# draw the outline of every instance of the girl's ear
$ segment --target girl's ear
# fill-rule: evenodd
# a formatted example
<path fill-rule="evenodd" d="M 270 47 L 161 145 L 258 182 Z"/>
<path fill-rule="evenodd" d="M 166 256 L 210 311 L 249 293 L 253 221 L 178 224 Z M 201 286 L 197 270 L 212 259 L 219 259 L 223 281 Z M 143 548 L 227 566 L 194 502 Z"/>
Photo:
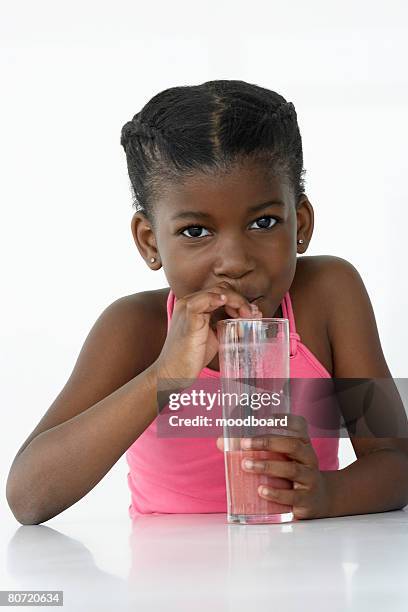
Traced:
<path fill-rule="evenodd" d="M 157 248 L 156 239 L 150 223 L 142 212 L 135 212 L 131 220 L 131 229 L 134 241 L 142 258 L 150 265 L 148 266 L 156 268 L 160 260 L 159 254 Z"/>
<path fill-rule="evenodd" d="M 301 239 L 304 243 L 297 244 L 297 249 L 299 253 L 304 253 L 307 249 L 312 237 L 314 226 L 314 212 L 313 207 L 308 198 L 304 193 L 300 198 L 296 209 L 297 225 L 297 233 L 296 238 L 297 240 Z"/>

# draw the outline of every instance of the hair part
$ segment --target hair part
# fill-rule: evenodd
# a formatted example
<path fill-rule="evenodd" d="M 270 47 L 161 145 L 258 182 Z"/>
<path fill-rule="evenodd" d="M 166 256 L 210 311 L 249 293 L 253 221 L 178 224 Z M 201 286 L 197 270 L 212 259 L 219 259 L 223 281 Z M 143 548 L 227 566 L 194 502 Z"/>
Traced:
<path fill-rule="evenodd" d="M 234 166 L 252 161 L 262 164 L 271 176 L 280 176 L 291 188 L 297 206 L 300 197 L 304 192 L 304 176 L 302 143 L 294 105 L 276 92 L 238 80 L 214 80 L 199 85 L 172 87 L 157 94 L 128 122 L 122 127 L 120 143 L 125 150 L 133 204 L 137 211 L 143 212 L 151 224 L 155 225 L 155 201 L 165 193 L 167 185 L 180 183 L 185 179 L 198 173 L 210 176 L 229 172 Z"/>

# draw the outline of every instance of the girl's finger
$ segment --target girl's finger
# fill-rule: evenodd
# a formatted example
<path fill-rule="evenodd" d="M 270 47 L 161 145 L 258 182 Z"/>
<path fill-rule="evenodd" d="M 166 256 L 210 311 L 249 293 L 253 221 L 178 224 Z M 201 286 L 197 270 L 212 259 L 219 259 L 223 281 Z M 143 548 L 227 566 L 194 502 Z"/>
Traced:
<path fill-rule="evenodd" d="M 224 309 L 227 314 L 232 318 L 238 318 L 243 316 L 240 314 L 240 310 L 238 309 L 233 308 L 227 305 L 225 305 Z M 251 309 L 251 314 L 245 314 L 245 318 L 262 318 L 262 312 L 258 310 L 260 309 L 255 308 Z"/>
<path fill-rule="evenodd" d="M 306 441 L 309 439 L 308 426 L 307 420 L 302 415 L 298 415 L 291 413 L 293 414 L 287 414 L 277 415 L 283 417 L 287 417 L 287 426 L 280 429 L 279 434 L 288 436 L 298 437 Z"/>
<path fill-rule="evenodd" d="M 313 483 L 313 476 L 314 470 L 303 464 L 293 461 L 256 460 L 250 459 L 243 459 L 241 464 L 244 471 L 264 474 L 284 478 L 300 484 L 307 488 L 309 486 Z"/>
<path fill-rule="evenodd" d="M 217 448 L 221 451 L 224 451 L 224 441 L 223 437 L 219 437 L 221 438 L 217 438 L 216 443 Z"/>
<path fill-rule="evenodd" d="M 236 318 L 240 316 L 238 310 L 227 305 L 226 304 L 224 308 L 226 313 L 232 318 Z"/>
<path fill-rule="evenodd" d="M 185 298 L 185 297 L 178 299 L 173 310 L 172 326 L 176 325 L 179 318 L 184 327 L 183 331 L 185 335 L 198 333 L 203 334 L 203 328 L 210 325 L 212 313 L 223 306 L 226 299 L 222 294 L 207 292 Z"/>
<path fill-rule="evenodd" d="M 208 291 L 201 293 L 195 295 L 181 298 L 177 300 L 174 308 L 174 312 L 185 308 L 188 313 L 193 315 L 200 314 L 211 313 L 225 304 L 227 299 L 226 295 L 221 293 Z"/>
<path fill-rule="evenodd" d="M 265 499 L 276 501 L 285 505 L 293 506 L 300 506 L 304 507 L 307 506 L 308 502 L 309 493 L 305 491 L 299 491 L 292 489 L 277 489 L 270 487 L 267 485 L 260 485 L 258 488 L 258 494 Z"/>
<path fill-rule="evenodd" d="M 233 289 L 231 287 L 228 283 L 219 283 L 218 285 L 213 287 L 211 290 L 215 292 L 219 292 L 226 295 L 225 305 L 239 312 L 239 316 L 244 317 L 252 316 L 252 310 L 250 302 L 243 296 Z"/>
<path fill-rule="evenodd" d="M 317 458 L 309 439 L 307 443 L 299 438 L 284 436 L 262 436 L 264 437 L 252 438 L 245 438 L 241 440 L 241 448 L 246 450 L 250 449 L 263 450 L 269 450 L 283 453 L 295 461 L 302 463 L 311 467 L 316 466 Z"/>

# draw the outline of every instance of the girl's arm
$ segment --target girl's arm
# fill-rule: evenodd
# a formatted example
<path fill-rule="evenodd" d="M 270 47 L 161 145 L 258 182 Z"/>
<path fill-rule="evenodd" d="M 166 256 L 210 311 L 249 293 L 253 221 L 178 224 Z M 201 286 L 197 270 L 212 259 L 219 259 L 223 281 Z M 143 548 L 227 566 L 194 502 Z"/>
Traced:
<path fill-rule="evenodd" d="M 383 354 L 372 306 L 363 282 L 357 270 L 346 260 L 331 256 L 326 263 L 322 287 L 328 308 L 328 331 L 332 348 L 334 367 L 334 378 L 386 379 L 386 389 L 395 389 L 394 397 L 399 395 Z M 398 438 L 355 435 L 351 426 L 349 435 L 357 457 L 356 461 L 341 470 L 323 472 L 328 487 L 330 502 L 329 516 L 337 516 L 381 512 L 403 508 L 408 502 L 408 441 L 406 428 L 402 428 Z M 406 421 L 405 411 L 401 401 L 401 422 Z M 390 408 L 384 405 L 384 423 L 388 423 L 386 411 Z M 388 432 L 392 427 L 392 416 L 390 414 Z"/>
<path fill-rule="evenodd" d="M 11 466 L 6 489 L 7 499 L 15 517 L 21 524 L 36 524 L 49 520 L 82 498 L 94 487 L 153 420 L 157 414 L 157 376 L 153 352 L 160 349 L 149 335 L 150 326 L 148 318 L 153 309 L 146 292 L 118 299 L 103 312 L 88 335 L 69 380 L 46 414 L 18 452 Z"/>

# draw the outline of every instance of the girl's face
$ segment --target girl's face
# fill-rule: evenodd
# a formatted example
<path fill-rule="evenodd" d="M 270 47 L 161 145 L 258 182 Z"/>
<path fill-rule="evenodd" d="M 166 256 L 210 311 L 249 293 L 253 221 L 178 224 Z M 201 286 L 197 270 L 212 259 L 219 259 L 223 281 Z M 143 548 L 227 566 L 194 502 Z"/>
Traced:
<path fill-rule="evenodd" d="M 202 175 L 186 179 L 182 184 L 170 186 L 161 199 L 155 203 L 156 225 L 154 230 L 139 212 L 134 217 L 141 217 L 140 222 L 132 221 L 132 230 L 140 252 L 147 258 L 153 254 L 162 264 L 169 284 L 177 298 L 210 287 L 221 281 L 227 281 L 243 295 L 250 299 L 261 296 L 256 302 L 265 317 L 273 317 L 285 293 L 291 286 L 296 271 L 297 238 L 302 237 L 307 245 L 313 230 L 313 210 L 305 195 L 302 199 L 297 210 L 291 190 L 284 181 L 269 176 L 258 166 L 249 163 L 231 170 L 227 175 L 212 178 Z M 223 308 L 213 315 L 212 326 L 218 319 L 227 317 Z"/>

